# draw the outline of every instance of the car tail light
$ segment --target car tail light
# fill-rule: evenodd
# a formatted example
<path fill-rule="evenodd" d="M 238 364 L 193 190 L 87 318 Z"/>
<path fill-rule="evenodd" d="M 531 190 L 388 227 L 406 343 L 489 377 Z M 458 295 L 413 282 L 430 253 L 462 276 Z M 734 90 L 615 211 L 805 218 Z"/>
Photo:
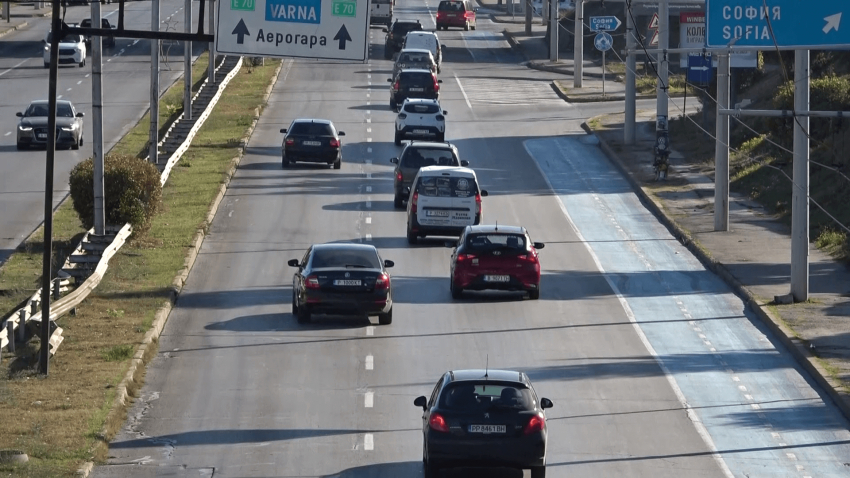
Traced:
<path fill-rule="evenodd" d="M 445 15 L 445 13 L 443 12 L 438 12 L 436 16 L 436 19 L 442 19 Z"/>
<path fill-rule="evenodd" d="M 396 172 L 396 180 L 400 182 L 403 180 L 403 177 L 401 172 L 399 171 L 400 172 Z"/>
<path fill-rule="evenodd" d="M 398 118 L 401 119 L 406 119 L 407 115 L 404 113 L 399 113 Z"/>
<path fill-rule="evenodd" d="M 529 421 L 524 428 L 523 432 L 525 435 L 541 431 L 545 428 L 545 418 L 541 415 L 536 415 L 531 417 Z"/>
<path fill-rule="evenodd" d="M 482 211 L 482 202 L 480 193 L 476 193 L 475 199 L 476 205 L 476 214 L 480 215 Z"/>
<path fill-rule="evenodd" d="M 470 261 L 477 258 L 477 256 L 473 254 L 458 254 L 457 258 L 457 262 L 459 263 L 463 263 L 467 261 Z"/>
<path fill-rule="evenodd" d="M 411 213 L 416 213 L 417 211 L 418 191 L 417 191 L 415 192 L 414 192 L 412 197 L 410 201 L 411 207 Z"/>
<path fill-rule="evenodd" d="M 294 145 L 294 139 L 290 138 L 287 138 L 285 141 L 285 145 L 290 146 Z"/>
<path fill-rule="evenodd" d="M 308 289 L 319 289 L 320 287 L 319 282 L 317 276 L 311 275 L 306 278 L 305 283 L 305 287 Z"/>
<path fill-rule="evenodd" d="M 387 273 L 383 273 L 376 279 L 375 289 L 385 290 L 389 288 L 390 284 L 390 279 Z"/>
<path fill-rule="evenodd" d="M 436 115 L 436 120 L 441 121 L 443 121 L 445 119 L 443 115 Z"/>
<path fill-rule="evenodd" d="M 467 19 L 471 19 L 473 16 L 473 12 L 469 11 L 468 11 L 464 13 L 464 18 Z"/>
<path fill-rule="evenodd" d="M 398 79 L 393 83 L 393 87 L 392 87 L 394 91 L 398 91 L 400 87 L 400 82 Z"/>
<path fill-rule="evenodd" d="M 432 74 L 433 81 L 434 91 L 439 91 L 439 85 L 438 81 L 437 76 Z"/>
<path fill-rule="evenodd" d="M 335 147 L 336 148 L 340 147 L 340 142 L 339 140 L 335 138 L 331 138 L 329 143 L 331 147 Z"/>
<path fill-rule="evenodd" d="M 429 421 L 429 425 L 432 430 L 449 433 L 449 429 L 445 419 L 441 414 L 435 412 L 431 414 Z"/>

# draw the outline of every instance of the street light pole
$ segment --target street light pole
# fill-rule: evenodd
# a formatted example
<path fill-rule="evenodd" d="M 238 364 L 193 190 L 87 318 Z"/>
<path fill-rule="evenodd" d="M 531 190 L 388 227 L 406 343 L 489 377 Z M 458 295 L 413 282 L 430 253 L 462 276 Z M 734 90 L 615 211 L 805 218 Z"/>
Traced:
<path fill-rule="evenodd" d="M 150 102 L 149 161 L 154 164 L 158 164 L 158 145 L 159 115 L 159 93 L 160 87 L 159 82 L 160 40 L 151 40 L 150 46 L 151 50 L 151 72 L 150 95 Z M 158 33 L 160 29 L 160 0 L 152 0 L 151 11 L 151 30 Z"/>
<path fill-rule="evenodd" d="M 92 142 L 93 152 L 93 176 L 94 216 L 94 229 L 96 235 L 105 235 L 104 182 L 104 157 L 103 134 L 103 105 L 102 82 L 102 37 L 98 35 L 93 35 L 91 41 L 93 49 L 92 54 L 92 98 L 93 132 Z M 101 28 L 101 8 L 100 1 L 91 1 L 91 18 L 92 27 Z"/>

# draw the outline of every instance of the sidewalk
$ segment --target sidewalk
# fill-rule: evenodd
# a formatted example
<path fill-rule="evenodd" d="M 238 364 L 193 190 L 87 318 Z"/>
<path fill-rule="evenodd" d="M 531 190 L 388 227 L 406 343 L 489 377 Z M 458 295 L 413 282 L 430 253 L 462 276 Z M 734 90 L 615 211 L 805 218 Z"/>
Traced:
<path fill-rule="evenodd" d="M 689 162 L 674 150 L 670 158 L 671 168 L 670 179 L 662 182 L 653 182 L 654 110 L 638 110 L 635 145 L 625 145 L 623 135 L 624 114 L 605 115 L 590 119 L 583 125 L 586 131 L 599 137 L 601 148 L 632 185 L 647 207 L 711 270 L 726 280 L 818 383 L 830 396 L 846 417 L 850 419 L 850 277 L 849 267 L 835 261 L 811 245 L 809 255 L 809 281 L 810 301 L 780 306 L 774 299 L 790 294 L 791 230 L 764 212 L 762 206 L 746 197 L 732 194 L 730 198 L 730 232 L 714 232 L 714 190 L 713 167 Z M 528 59 L 527 66 L 563 75 L 560 84 L 571 86 L 573 81 L 573 59 L 562 54 L 559 62 L 548 61 L 548 45 L 544 42 L 545 28 L 537 17 L 533 23 L 531 36 L 525 33 L 524 15 L 504 15 L 505 5 L 498 5 L 497 0 L 478 0 L 483 8 L 490 11 L 494 21 L 504 26 L 508 41 Z M 583 89 L 568 89 L 562 96 L 570 102 L 600 100 L 602 65 L 584 61 Z M 615 96 L 624 94 L 624 83 L 606 81 L 606 91 Z M 671 117 L 678 116 L 672 107 Z M 694 125 L 695 134 L 701 134 Z"/>
<path fill-rule="evenodd" d="M 35 8 L 34 3 L 12 3 L 10 9 L 10 19 L 4 18 L 0 19 L 0 38 L 15 31 L 25 28 L 29 23 L 32 18 L 46 16 L 50 15 L 52 10 L 49 6 L 45 8 Z M 0 12 L 3 12 L 3 6 L 0 4 Z M 44 5 L 50 5 L 46 1 Z"/>

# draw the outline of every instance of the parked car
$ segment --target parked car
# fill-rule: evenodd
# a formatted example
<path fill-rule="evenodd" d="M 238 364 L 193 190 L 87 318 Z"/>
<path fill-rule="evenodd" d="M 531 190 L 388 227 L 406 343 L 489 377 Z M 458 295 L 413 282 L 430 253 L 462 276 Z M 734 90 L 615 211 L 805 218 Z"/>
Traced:
<path fill-rule="evenodd" d="M 399 104 L 408 98 L 416 98 L 439 99 L 440 84 L 443 81 L 438 79 L 436 74 L 429 70 L 419 69 L 409 69 L 400 71 L 394 78 L 389 78 L 387 81 L 391 83 L 389 105 L 392 111 L 396 111 Z"/>
<path fill-rule="evenodd" d="M 545 410 L 554 406 L 551 400 L 538 397 L 527 375 L 523 372 L 504 370 L 453 370 L 445 373 L 437 382 L 430 397 L 420 396 L 414 400 L 414 405 L 422 408 L 423 460 L 425 478 L 436 478 L 443 467 L 501 467 L 530 468 L 532 478 L 545 478 L 548 434 Z"/>
<path fill-rule="evenodd" d="M 439 2 L 436 18 L 436 24 L 437 30 L 441 29 L 446 30 L 450 27 L 458 27 L 462 28 L 466 31 L 476 29 L 476 15 L 477 7 L 474 7 L 470 0 L 443 0 Z"/>
<path fill-rule="evenodd" d="M 300 323 L 310 322 L 312 314 L 322 313 L 351 315 L 355 314 L 378 315 L 380 324 L 387 325 L 392 322 L 392 291 L 391 278 L 387 270 L 395 265 L 392 261 L 382 260 L 376 248 L 372 245 L 348 243 L 315 244 L 309 248 L 301 260 L 292 258 L 287 264 L 298 269 L 292 280 L 292 312 Z"/>
<path fill-rule="evenodd" d="M 395 144 L 400 145 L 403 138 L 433 139 L 441 143 L 445 138 L 445 116 L 448 112 L 443 110 L 437 100 L 416 98 L 406 98 L 399 109 L 395 124 Z"/>
<path fill-rule="evenodd" d="M 85 66 L 87 53 L 86 45 L 82 35 L 69 33 L 60 38 L 58 52 L 58 60 L 59 64 L 77 64 L 81 68 Z M 46 36 L 42 41 L 44 43 L 43 56 L 44 68 L 49 68 L 52 36 L 52 32 L 48 32 Z"/>
<path fill-rule="evenodd" d="M 371 0 L 370 5 L 370 24 L 383 24 L 389 26 L 392 22 L 394 0 Z"/>
<path fill-rule="evenodd" d="M 411 141 L 406 144 L 398 158 L 391 158 L 390 162 L 396 165 L 394 171 L 394 206 L 400 209 L 404 207 L 403 203 L 408 197 L 413 180 L 421 168 L 429 166 L 461 166 L 465 167 L 469 165 L 468 161 L 459 159 L 457 148 L 450 143 L 442 142 Z"/>
<path fill-rule="evenodd" d="M 111 37 L 103 36 L 102 39 L 102 45 L 105 47 L 114 47 L 116 43 L 115 37 Z M 115 29 L 118 27 L 111 24 L 107 18 L 101 18 L 101 29 Z M 91 28 L 92 24 L 91 20 L 92 19 L 88 18 L 81 21 L 80 27 L 85 28 Z M 91 47 L 91 41 L 92 35 L 85 35 L 84 39 L 88 47 Z"/>
<path fill-rule="evenodd" d="M 285 168 L 298 161 L 329 164 L 335 169 L 340 169 L 342 160 L 341 145 L 340 137 L 346 134 L 342 131 L 337 131 L 332 122 L 325 119 L 295 119 L 288 128 L 281 129 L 280 132 L 285 134 L 281 147 L 282 159 L 282 167 Z"/>
<path fill-rule="evenodd" d="M 408 216 L 407 225 L 407 238 L 409 244 L 415 244 L 419 239 L 429 235 L 450 236 L 459 236 L 467 226 L 480 224 L 483 215 L 482 198 L 488 196 L 488 191 L 480 189 L 474 170 L 465 167 L 429 166 L 420 169 L 413 182 L 407 207 Z"/>
<path fill-rule="evenodd" d="M 459 299 L 464 290 L 485 290 L 490 289 L 512 291 L 526 291 L 532 300 L 539 299 L 541 278 L 538 250 L 544 247 L 544 243 L 532 242 L 527 230 L 523 227 L 496 225 L 467 226 L 457 243 L 447 242 L 447 246 L 454 248 L 450 262 L 450 288 L 453 299 Z"/>
<path fill-rule="evenodd" d="M 395 77 L 401 70 L 408 69 L 428 69 L 435 73 L 437 72 L 437 66 L 432 54 L 429 50 L 421 49 L 405 49 L 400 51 L 394 62 L 392 76 Z"/>
<path fill-rule="evenodd" d="M 438 36 L 434 32 L 418 31 L 410 31 L 405 37 L 402 49 L 425 49 L 431 52 L 437 65 L 437 73 L 441 72 L 442 51 L 443 47 L 439 40 Z"/>
<path fill-rule="evenodd" d="M 46 146 L 48 141 L 48 128 L 49 112 L 47 100 L 32 101 L 24 112 L 19 112 L 15 115 L 20 118 L 17 130 L 17 149 L 22 150 L 34 146 Z M 56 143 L 57 147 L 64 146 L 76 149 L 83 145 L 84 112 L 77 112 L 71 101 L 63 100 L 56 100 Z"/>
<path fill-rule="evenodd" d="M 423 30 L 422 24 L 417 20 L 413 21 L 409 20 L 395 20 L 389 28 L 384 28 L 383 31 L 388 34 L 385 37 L 385 44 L 384 55 L 385 59 L 391 59 L 395 53 L 401 50 L 407 33 L 413 31 L 419 31 Z"/>

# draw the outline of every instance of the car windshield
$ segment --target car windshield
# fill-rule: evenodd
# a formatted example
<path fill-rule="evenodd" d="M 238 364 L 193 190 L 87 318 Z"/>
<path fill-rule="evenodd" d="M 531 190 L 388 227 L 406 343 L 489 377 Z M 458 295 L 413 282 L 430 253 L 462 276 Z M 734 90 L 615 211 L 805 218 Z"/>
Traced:
<path fill-rule="evenodd" d="M 25 112 L 25 116 L 30 117 L 44 117 L 48 116 L 48 105 L 45 103 L 41 103 L 39 104 L 31 104 Z"/>
<path fill-rule="evenodd" d="M 481 234 L 469 234 L 466 239 L 465 246 L 469 252 L 484 252 L 496 250 L 526 251 L 526 240 L 523 234 L 482 233 Z"/>
<path fill-rule="evenodd" d="M 460 382 L 450 385 L 441 395 L 439 407 L 445 410 L 458 411 L 481 411 L 499 408 L 521 410 L 532 410 L 534 406 L 534 399 L 531 390 L 520 385 L 515 386 L 483 382 L 474 383 L 468 382 Z"/>
<path fill-rule="evenodd" d="M 476 194 L 477 188 L 474 179 L 466 177 L 425 176 L 420 179 L 418 191 L 421 196 L 434 197 L 457 197 L 464 198 L 472 196 Z"/>
<path fill-rule="evenodd" d="M 380 269 L 381 265 L 377 255 L 374 251 L 370 250 L 332 249 L 316 249 L 313 254 L 311 265 L 312 268 L 335 267 L 368 268 Z"/>
<path fill-rule="evenodd" d="M 81 37 L 77 34 L 67 34 L 60 39 L 60 43 L 79 43 Z M 47 43 L 50 43 L 52 40 L 52 32 L 49 32 L 47 38 Z"/>
<path fill-rule="evenodd" d="M 333 128 L 328 124 L 324 123 L 302 122 L 298 122 L 293 124 L 289 131 L 290 134 L 301 135 L 333 136 L 334 134 Z"/>
<path fill-rule="evenodd" d="M 65 104 L 59 103 L 57 106 L 57 117 L 74 117 L 72 109 L 70 105 L 66 103 Z"/>
<path fill-rule="evenodd" d="M 420 168 L 428 166 L 459 166 L 459 162 L 451 150 L 440 148 L 412 147 L 407 149 L 400 162 L 400 166 L 404 168 Z M 433 180 L 432 177 L 427 179 Z"/>
<path fill-rule="evenodd" d="M 427 103 L 407 103 L 404 107 L 404 111 L 408 113 L 429 114 L 439 113 L 440 109 L 437 104 Z"/>

